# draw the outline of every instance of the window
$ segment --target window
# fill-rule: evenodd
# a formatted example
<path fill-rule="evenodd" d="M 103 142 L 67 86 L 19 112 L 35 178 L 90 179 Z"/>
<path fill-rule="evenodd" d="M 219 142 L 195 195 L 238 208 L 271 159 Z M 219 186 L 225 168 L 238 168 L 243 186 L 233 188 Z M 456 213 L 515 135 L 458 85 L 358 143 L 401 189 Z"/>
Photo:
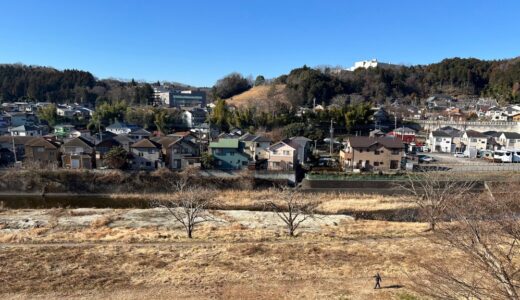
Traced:
<path fill-rule="evenodd" d="M 471 141 L 472 143 L 476 143 L 477 141 L 477 139 L 476 138 L 472 138 Z"/>
<path fill-rule="evenodd" d="M 384 165 L 384 162 L 381 162 L 378 164 L 383 165 Z"/>
<path fill-rule="evenodd" d="M 229 152 L 230 156 L 234 156 L 236 154 L 233 152 Z"/>
<path fill-rule="evenodd" d="M 44 152 L 44 148 L 42 147 L 37 147 L 37 152 L 41 152 L 40 153 Z"/>
<path fill-rule="evenodd" d="M 148 149 L 148 153 L 150 154 L 154 154 L 155 152 L 155 150 L 153 149 Z"/>
<path fill-rule="evenodd" d="M 144 155 L 144 153 L 140 151 L 138 152 L 138 156 L 143 157 Z"/>
<path fill-rule="evenodd" d="M 290 151 L 286 150 L 284 150 L 283 153 L 284 156 L 289 156 L 290 155 Z"/>
<path fill-rule="evenodd" d="M 400 153 L 400 151 L 396 149 L 392 149 L 391 152 L 392 155 L 399 155 Z"/>
<path fill-rule="evenodd" d="M 360 149 L 359 152 L 362 153 L 363 151 L 363 149 Z"/>
<path fill-rule="evenodd" d="M 384 153 L 384 151 L 382 150 L 380 150 L 380 153 Z"/>
<path fill-rule="evenodd" d="M 379 166 L 379 162 L 374 162 L 374 166 L 377 166 L 375 167 Z"/>
<path fill-rule="evenodd" d="M 151 166 L 151 162 L 146 162 L 146 166 Z"/>
<path fill-rule="evenodd" d="M 390 169 L 397 169 L 399 166 L 399 161 L 395 160 L 391 160 L 390 163 Z"/>
<path fill-rule="evenodd" d="M 375 155 L 379 155 L 380 153 L 380 151 L 376 150 L 374 152 Z"/>
<path fill-rule="evenodd" d="M 436 138 L 436 142 L 440 142 L 443 140 L 440 138 Z"/>

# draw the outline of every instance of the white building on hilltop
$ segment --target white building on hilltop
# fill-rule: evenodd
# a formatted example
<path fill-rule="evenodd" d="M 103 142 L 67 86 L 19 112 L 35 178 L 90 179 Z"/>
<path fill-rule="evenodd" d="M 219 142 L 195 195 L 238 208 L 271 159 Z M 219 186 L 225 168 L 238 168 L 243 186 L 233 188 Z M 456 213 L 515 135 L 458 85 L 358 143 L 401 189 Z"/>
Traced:
<path fill-rule="evenodd" d="M 390 67 L 397 66 L 391 64 L 378 62 L 377 59 L 371 59 L 373 60 L 368 60 L 355 62 L 353 66 L 349 68 L 346 69 L 349 71 L 354 71 L 357 69 L 362 68 L 366 69 L 380 67 Z"/>

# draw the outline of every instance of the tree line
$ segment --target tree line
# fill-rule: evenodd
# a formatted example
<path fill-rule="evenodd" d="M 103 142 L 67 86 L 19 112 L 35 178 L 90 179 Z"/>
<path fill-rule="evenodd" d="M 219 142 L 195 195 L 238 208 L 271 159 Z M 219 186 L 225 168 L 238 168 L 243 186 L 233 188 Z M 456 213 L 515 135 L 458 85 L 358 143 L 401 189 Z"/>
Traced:
<path fill-rule="evenodd" d="M 147 83 L 138 83 L 134 80 L 127 82 L 116 80 L 98 80 L 91 73 L 78 70 L 65 70 L 61 71 L 46 67 L 0 64 L 0 102 L 10 102 L 22 100 L 57 103 L 76 103 L 92 107 L 104 103 L 113 103 L 119 101 L 124 101 L 130 105 L 147 105 L 153 103 L 153 87 Z"/>
<path fill-rule="evenodd" d="M 446 94 L 454 96 L 464 95 L 469 96 L 492 96 L 509 103 L 520 103 L 520 58 L 508 60 L 489 61 L 472 58 L 453 58 L 429 65 L 404 66 L 398 65 L 348 71 L 329 68 L 312 68 L 305 66 L 291 70 L 288 75 L 283 75 L 271 80 L 266 80 L 261 74 L 254 82 L 255 86 L 269 83 L 276 84 L 285 84 L 285 96 L 294 106 L 310 106 L 314 104 L 342 104 L 346 101 L 369 101 L 383 104 L 388 98 L 399 98 L 412 103 L 425 98 L 433 94 Z M 233 73 L 219 80 L 213 89 L 213 97 L 225 99 L 243 92 L 253 86 L 253 82 L 236 73 Z"/>

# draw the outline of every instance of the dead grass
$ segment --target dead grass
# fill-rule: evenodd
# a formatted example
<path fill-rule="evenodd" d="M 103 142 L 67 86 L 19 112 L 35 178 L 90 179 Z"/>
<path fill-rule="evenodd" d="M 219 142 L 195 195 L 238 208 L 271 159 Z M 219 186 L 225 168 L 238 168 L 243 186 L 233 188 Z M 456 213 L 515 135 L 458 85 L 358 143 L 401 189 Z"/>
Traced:
<path fill-rule="evenodd" d="M 120 219 L 120 215 L 116 213 L 115 214 L 111 214 L 102 216 L 98 218 L 91 222 L 91 228 L 96 229 L 107 226 L 113 222 L 119 219 Z"/>
<path fill-rule="evenodd" d="M 386 210 L 395 210 L 411 208 L 415 208 L 416 205 L 411 197 L 399 195 L 400 196 L 391 196 L 368 194 L 355 194 L 331 192 L 329 193 L 318 193 L 312 194 L 312 198 L 321 203 L 317 209 L 321 212 L 331 214 L 347 212 L 368 212 Z M 220 209 L 264 210 L 263 201 L 276 199 L 277 191 L 273 189 L 264 189 L 262 190 L 223 190 L 218 192 L 214 199 Z M 174 197 L 173 194 L 114 194 L 110 196 L 113 199 L 157 200 L 163 201 L 170 200 Z"/>
<path fill-rule="evenodd" d="M 283 242 L 274 240 L 251 243 L 226 242 L 217 244 L 212 243 L 135 245 L 118 245 L 69 247 L 64 246 L 26 247 L 21 252 L 19 248 L 4 248 L 0 250 L 0 277 L 10 284 L 3 287 L 4 299 L 12 298 L 21 299 L 25 297 L 94 299 L 98 298 L 121 299 L 139 299 L 151 291 L 154 299 L 178 298 L 201 299 L 209 298 L 232 299 L 391 299 L 398 293 L 409 292 L 407 288 L 408 282 L 403 272 L 414 273 L 417 262 L 434 258 L 439 249 L 422 237 L 400 239 L 323 240 L 290 239 Z M 377 270 L 384 275 L 384 285 L 403 286 L 403 288 L 373 291 L 371 277 Z"/>
<path fill-rule="evenodd" d="M 271 111 L 274 107 L 270 107 L 268 106 L 274 102 L 289 104 L 289 103 L 284 93 L 285 85 L 281 84 L 275 86 L 275 91 L 273 95 L 269 95 L 271 89 L 271 85 L 256 86 L 245 92 L 225 100 L 229 105 L 234 105 L 238 107 L 254 107 L 262 111 Z"/>

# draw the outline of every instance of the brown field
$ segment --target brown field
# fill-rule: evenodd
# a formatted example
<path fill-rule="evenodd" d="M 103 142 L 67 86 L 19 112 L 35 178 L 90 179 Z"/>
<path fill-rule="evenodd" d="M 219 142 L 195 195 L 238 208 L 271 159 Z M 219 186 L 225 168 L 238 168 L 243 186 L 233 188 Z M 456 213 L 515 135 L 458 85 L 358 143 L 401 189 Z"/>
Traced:
<path fill-rule="evenodd" d="M 393 196 L 356 194 L 332 192 L 328 193 L 322 192 L 321 193 L 309 194 L 311 198 L 320 203 L 317 210 L 323 213 L 334 214 L 346 211 L 357 212 L 366 212 L 386 210 L 394 210 L 417 207 L 411 197 L 403 196 Z M 263 201 L 268 200 L 273 200 L 273 195 L 276 195 L 276 190 L 272 189 L 266 189 L 264 190 L 223 190 L 218 192 L 214 199 L 220 209 L 231 209 L 258 210 L 263 209 Z M 166 200 L 172 198 L 170 194 L 115 194 L 110 196 L 114 199 L 133 199 Z"/>
<path fill-rule="evenodd" d="M 159 209 L 51 209 L 47 210 L 0 210 L 0 280 L 2 284 L 1 299 L 63 298 L 84 299 L 307 299 L 415 299 L 408 276 L 418 276 L 418 264 L 441 258 L 457 261 L 453 255 L 428 240 L 427 224 L 360 220 L 343 215 L 321 216 L 302 227 L 296 238 L 287 238 L 282 224 L 273 213 L 241 211 L 212 211 L 215 221 L 201 225 L 194 233 L 194 239 L 187 239 L 179 225 L 171 220 L 166 212 Z M 322 194 L 322 211 L 330 213 L 346 209 L 398 208 L 410 205 L 409 199 L 396 197 L 342 195 Z M 262 192 L 235 192 L 218 194 L 222 201 L 243 203 L 244 207 L 250 205 L 253 199 L 262 199 Z M 379 271 L 383 277 L 383 289 L 374 291 L 372 275 Z"/>
<path fill-rule="evenodd" d="M 228 104 L 237 106 L 238 107 L 254 107 L 262 111 L 269 111 L 268 103 L 276 102 L 288 104 L 288 101 L 285 96 L 284 91 L 285 85 L 281 84 L 276 85 L 276 90 L 274 94 L 271 98 L 268 96 L 271 88 L 271 85 L 256 86 L 245 92 L 225 100 Z"/>

